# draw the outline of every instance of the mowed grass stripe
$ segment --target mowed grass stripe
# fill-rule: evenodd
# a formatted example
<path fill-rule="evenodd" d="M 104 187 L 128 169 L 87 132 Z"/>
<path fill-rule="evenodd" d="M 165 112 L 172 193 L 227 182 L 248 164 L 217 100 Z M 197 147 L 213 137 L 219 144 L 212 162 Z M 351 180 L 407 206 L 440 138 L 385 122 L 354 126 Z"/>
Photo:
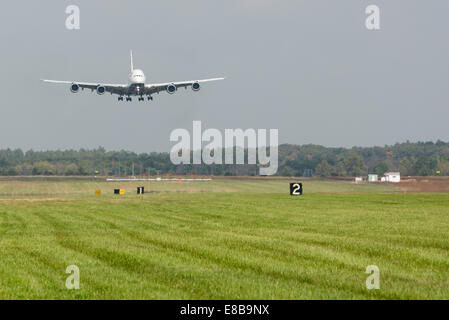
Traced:
<path fill-rule="evenodd" d="M 144 298 L 271 298 L 288 299 L 311 298 L 448 298 L 448 259 L 446 254 L 448 234 L 447 195 L 357 194 L 332 195 L 310 194 L 299 200 L 277 194 L 230 194 L 154 194 L 141 197 L 130 195 L 120 198 L 109 196 L 98 197 L 86 196 L 60 201 L 26 202 L 0 202 L 0 217 L 21 217 L 14 223 L 2 219 L 8 226 L 0 241 L 4 252 L 0 274 L 0 298 Z M 79 264 L 82 276 L 82 290 L 76 292 L 65 290 L 65 267 L 70 264 Z M 376 264 L 381 268 L 382 290 L 366 291 L 364 269 L 369 264 Z"/>

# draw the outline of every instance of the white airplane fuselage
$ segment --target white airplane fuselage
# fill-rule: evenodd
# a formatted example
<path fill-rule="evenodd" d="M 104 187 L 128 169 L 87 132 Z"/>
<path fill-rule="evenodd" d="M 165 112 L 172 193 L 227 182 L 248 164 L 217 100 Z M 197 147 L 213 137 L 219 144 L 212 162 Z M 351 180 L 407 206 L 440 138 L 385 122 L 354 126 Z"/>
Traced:
<path fill-rule="evenodd" d="M 146 79 L 144 72 L 140 69 L 133 69 L 130 74 L 128 83 L 129 93 L 134 93 L 137 95 L 139 95 L 145 85 Z"/>
<path fill-rule="evenodd" d="M 130 73 L 129 78 L 129 84 L 145 84 L 146 80 L 146 78 L 144 72 L 140 69 L 135 69 Z"/>

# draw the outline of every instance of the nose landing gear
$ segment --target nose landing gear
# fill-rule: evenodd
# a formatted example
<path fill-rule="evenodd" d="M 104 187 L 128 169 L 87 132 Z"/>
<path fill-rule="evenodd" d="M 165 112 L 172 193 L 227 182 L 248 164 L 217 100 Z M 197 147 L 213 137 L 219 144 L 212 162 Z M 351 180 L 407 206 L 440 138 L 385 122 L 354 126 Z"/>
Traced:
<path fill-rule="evenodd" d="M 129 95 L 127 98 L 126 96 L 126 101 L 132 101 L 132 99 Z"/>
<path fill-rule="evenodd" d="M 147 98 L 149 102 L 151 100 L 152 102 L 153 98 L 152 96 L 148 96 Z"/>
<path fill-rule="evenodd" d="M 118 101 L 123 101 L 124 100 L 123 96 L 119 96 L 118 99 Z"/>

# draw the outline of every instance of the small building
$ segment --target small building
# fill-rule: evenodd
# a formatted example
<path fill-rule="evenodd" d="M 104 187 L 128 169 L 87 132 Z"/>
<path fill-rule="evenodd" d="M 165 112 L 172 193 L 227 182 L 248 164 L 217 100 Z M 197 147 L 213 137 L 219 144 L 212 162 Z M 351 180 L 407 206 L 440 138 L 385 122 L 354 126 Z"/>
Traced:
<path fill-rule="evenodd" d="M 355 177 L 355 183 L 363 183 L 363 177 Z"/>
<path fill-rule="evenodd" d="M 368 182 L 378 182 L 378 175 L 376 174 L 368 174 Z"/>
<path fill-rule="evenodd" d="M 401 181 L 400 174 L 400 172 L 388 172 L 386 173 L 385 174 L 385 182 L 398 183 Z"/>

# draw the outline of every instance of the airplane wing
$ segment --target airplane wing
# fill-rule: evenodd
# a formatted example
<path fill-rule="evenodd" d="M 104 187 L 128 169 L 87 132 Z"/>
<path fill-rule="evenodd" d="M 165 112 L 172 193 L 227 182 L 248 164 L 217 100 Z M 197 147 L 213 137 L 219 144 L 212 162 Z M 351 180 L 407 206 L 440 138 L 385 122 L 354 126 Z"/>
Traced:
<path fill-rule="evenodd" d="M 95 90 L 100 86 L 104 87 L 105 91 L 105 92 L 109 92 L 115 94 L 123 95 L 126 94 L 127 89 L 127 85 L 121 84 L 110 84 L 94 83 L 82 82 L 72 81 L 68 81 L 50 80 L 42 79 L 43 82 L 61 84 L 68 84 L 78 86 L 78 89 L 72 91 L 76 92 L 79 88 L 84 89 L 88 89 Z"/>
<path fill-rule="evenodd" d="M 193 90 L 199 90 L 199 84 L 202 83 L 221 80 L 223 80 L 226 78 L 210 78 L 212 79 L 194 80 L 176 82 L 164 83 L 153 84 L 149 84 L 145 85 L 145 94 L 149 94 L 158 93 L 162 91 L 166 91 L 169 93 L 173 93 L 179 88 L 186 88 L 194 85 L 195 83 L 195 87 L 198 83 L 198 89 L 193 88 L 195 89 Z M 175 88 L 173 91 L 169 90 L 171 86 Z"/>

